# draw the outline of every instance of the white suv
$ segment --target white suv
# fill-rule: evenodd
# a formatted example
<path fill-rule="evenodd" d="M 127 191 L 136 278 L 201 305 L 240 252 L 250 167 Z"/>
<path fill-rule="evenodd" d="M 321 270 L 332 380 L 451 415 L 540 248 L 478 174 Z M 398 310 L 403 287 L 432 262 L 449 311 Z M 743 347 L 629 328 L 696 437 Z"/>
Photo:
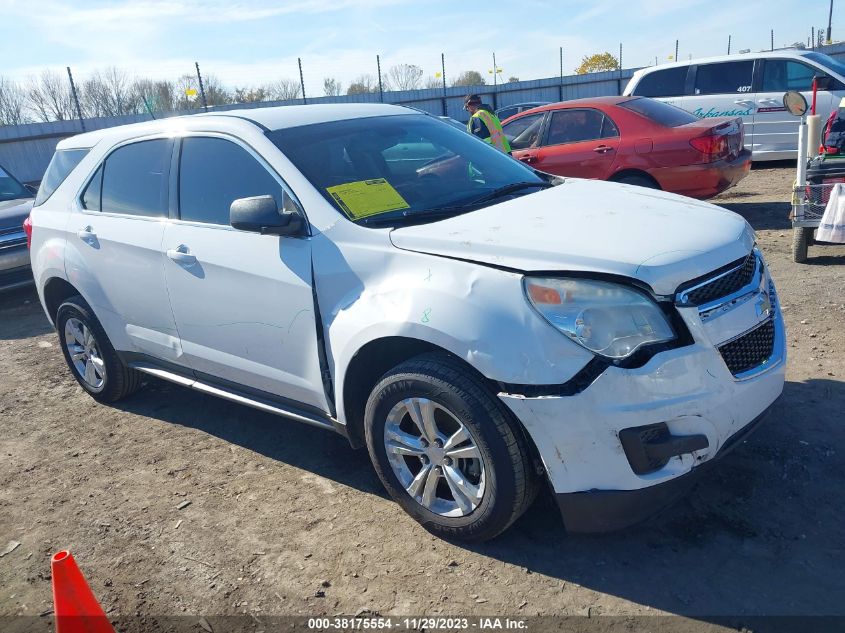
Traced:
<path fill-rule="evenodd" d="M 802 91 L 809 104 L 812 100 L 812 85 L 814 76 L 821 80 L 816 99 L 816 108 L 823 121 L 845 96 L 845 64 L 824 54 L 812 51 L 784 50 L 718 57 L 680 62 L 641 69 L 629 81 L 623 94 L 656 98 L 684 109 L 702 118 L 741 117 L 744 123 L 746 143 L 755 161 L 792 159 L 796 156 L 799 119 L 788 112 L 783 103 L 783 95 L 790 90 Z"/>
<path fill-rule="evenodd" d="M 676 497 L 706 466 L 744 435 L 780 395 L 784 380 L 784 330 L 772 281 L 748 223 L 730 211 L 681 197 L 624 185 L 546 176 L 431 116 L 389 105 L 315 105 L 246 110 L 157 121 L 87 133 L 59 143 L 47 180 L 55 186 L 32 210 L 32 261 L 39 294 L 75 380 L 97 400 L 110 403 L 139 389 L 143 373 L 340 433 L 355 447 L 366 447 L 385 488 L 408 513 L 436 534 L 475 540 L 493 537 L 513 522 L 532 501 L 543 479 L 550 483 L 570 531 L 608 530 L 634 523 Z"/>

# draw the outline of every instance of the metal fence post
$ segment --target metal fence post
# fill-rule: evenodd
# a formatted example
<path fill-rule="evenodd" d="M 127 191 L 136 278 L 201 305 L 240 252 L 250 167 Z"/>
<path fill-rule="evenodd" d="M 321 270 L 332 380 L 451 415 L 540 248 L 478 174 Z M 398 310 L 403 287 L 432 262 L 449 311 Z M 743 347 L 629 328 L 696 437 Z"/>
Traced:
<path fill-rule="evenodd" d="M 67 72 L 70 84 L 70 86 L 76 109 L 78 118 L 81 126 L 82 131 L 85 133 L 86 129 L 80 105 L 75 85 L 71 71 L 70 67 L 67 67 Z"/>
<path fill-rule="evenodd" d="M 774 48 L 774 32 L 772 28 L 771 33 L 771 49 L 773 52 Z"/>
<path fill-rule="evenodd" d="M 679 50 L 679 41 L 680 40 L 676 39 L 675 53 L 674 60 L 676 62 L 680 60 L 678 60 Z"/>
<path fill-rule="evenodd" d="M 563 66 L 563 50 L 560 46 L 560 70 L 559 93 L 559 101 L 563 101 L 563 79 L 564 75 Z"/>
<path fill-rule="evenodd" d="M 442 108 L 442 112 L 443 116 L 447 116 L 447 89 L 445 67 L 445 57 L 444 53 L 441 53 L 441 70 L 443 87 Z"/>
<path fill-rule="evenodd" d="M 304 77 L 302 67 L 301 58 L 298 58 L 298 64 L 302 94 L 303 105 L 307 105 L 306 93 L 305 95 Z"/>
<path fill-rule="evenodd" d="M 380 57 L 381 56 L 377 55 L 377 65 L 378 79 L 380 98 L 380 100 L 383 104 L 384 100 L 384 95 L 382 79 L 380 63 Z"/>
<path fill-rule="evenodd" d="M 617 91 L 620 96 L 623 90 L 622 87 L 622 68 L 623 68 L 622 64 L 623 46 L 621 42 L 619 45 L 619 56 L 618 60 L 619 70 L 619 76 L 617 81 L 618 85 L 618 89 Z"/>
<path fill-rule="evenodd" d="M 497 101 L 497 77 L 496 56 L 494 51 L 493 54 L 493 77 L 494 81 L 493 102 L 493 109 L 496 110 L 498 106 Z"/>
<path fill-rule="evenodd" d="M 198 81 L 202 102 L 203 107 L 206 112 L 208 111 L 208 106 L 203 83 L 198 62 L 195 62 L 196 69 Z"/>
<path fill-rule="evenodd" d="M 727 54 L 730 55 L 731 47 L 731 35 L 729 35 L 728 39 Z"/>

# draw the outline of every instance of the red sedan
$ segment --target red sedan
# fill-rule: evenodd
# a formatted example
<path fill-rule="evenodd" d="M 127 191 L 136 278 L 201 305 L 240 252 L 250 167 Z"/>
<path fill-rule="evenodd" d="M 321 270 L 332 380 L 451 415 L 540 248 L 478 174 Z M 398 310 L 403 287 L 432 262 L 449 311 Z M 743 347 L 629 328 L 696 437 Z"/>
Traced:
<path fill-rule="evenodd" d="M 655 188 L 701 199 L 711 197 L 734 185 L 747 175 L 751 164 L 751 151 L 744 149 L 744 134 L 741 118 L 700 119 L 676 107 L 644 97 L 600 97 L 556 103 L 522 112 L 504 121 L 503 127 L 512 147 L 512 156 L 542 171 L 562 176 L 609 180 Z"/>

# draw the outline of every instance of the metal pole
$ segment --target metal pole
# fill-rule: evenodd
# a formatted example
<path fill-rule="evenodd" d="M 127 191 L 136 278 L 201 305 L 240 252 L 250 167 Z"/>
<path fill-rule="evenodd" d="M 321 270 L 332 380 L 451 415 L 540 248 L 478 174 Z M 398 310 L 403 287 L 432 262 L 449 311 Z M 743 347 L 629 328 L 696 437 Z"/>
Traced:
<path fill-rule="evenodd" d="M 493 105 L 493 110 L 497 109 L 497 74 L 496 59 L 495 52 L 493 52 L 493 74 L 494 82 Z"/>
<path fill-rule="evenodd" d="M 208 107 L 204 87 L 199 67 L 198 62 L 195 62 L 196 69 L 203 108 L 207 113 Z"/>
<path fill-rule="evenodd" d="M 301 58 L 298 58 L 298 66 L 300 77 L 302 96 L 303 105 L 307 105 L 306 93 L 305 95 L 304 77 L 302 67 Z"/>
<path fill-rule="evenodd" d="M 560 71 L 559 94 L 559 101 L 563 101 L 563 76 L 564 78 L 563 69 L 563 50 L 560 46 Z"/>
<path fill-rule="evenodd" d="M 730 55 L 731 47 L 731 35 L 729 35 L 728 40 L 727 54 Z"/>
<path fill-rule="evenodd" d="M 447 89 L 445 67 L 445 55 L 441 52 L 441 70 L 443 87 L 442 108 L 443 116 L 447 116 Z"/>
<path fill-rule="evenodd" d="M 675 61 L 677 62 L 678 60 L 679 48 L 679 41 L 680 40 L 676 39 L 675 53 L 674 60 Z"/>
<path fill-rule="evenodd" d="M 774 32 L 772 28 L 771 33 L 771 49 L 773 52 L 774 48 Z"/>
<path fill-rule="evenodd" d="M 80 105 L 74 81 L 72 75 L 70 67 L 67 67 L 67 72 L 70 84 L 71 90 L 82 131 L 85 133 L 86 129 Z"/>
<path fill-rule="evenodd" d="M 815 49 L 815 28 L 813 25 L 811 28 L 811 49 Z"/>
<path fill-rule="evenodd" d="M 384 101 L 383 94 L 383 87 L 381 71 L 380 64 L 380 57 L 381 56 L 377 55 L 377 61 L 378 81 L 379 85 L 380 101 L 382 102 Z"/>
<path fill-rule="evenodd" d="M 622 64 L 623 46 L 621 42 L 619 45 L 619 56 L 618 61 L 619 69 L 618 92 L 621 96 L 622 93 L 622 68 L 623 68 Z"/>
<path fill-rule="evenodd" d="M 833 0 L 830 0 L 829 17 L 828 25 L 827 30 L 827 39 L 826 43 L 828 44 L 832 43 L 832 18 L 833 4 Z"/>

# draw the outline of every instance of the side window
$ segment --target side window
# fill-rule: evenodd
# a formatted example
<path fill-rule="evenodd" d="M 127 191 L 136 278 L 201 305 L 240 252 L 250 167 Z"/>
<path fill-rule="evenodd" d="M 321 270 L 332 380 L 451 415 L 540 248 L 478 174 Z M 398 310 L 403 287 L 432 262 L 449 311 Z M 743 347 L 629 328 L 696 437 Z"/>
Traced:
<path fill-rule="evenodd" d="M 57 150 L 54 154 L 49 164 L 46 172 L 40 184 L 38 192 L 33 206 L 38 206 L 47 200 L 61 184 L 89 151 L 88 149 L 77 149 L 75 150 Z"/>
<path fill-rule="evenodd" d="M 798 62 L 780 59 L 772 59 L 765 62 L 762 85 L 762 91 L 783 93 L 790 90 L 807 91 L 812 89 L 813 76 L 823 76 L 823 72 Z"/>
<path fill-rule="evenodd" d="M 545 113 L 539 113 L 521 117 L 510 122 L 503 126 L 503 130 L 510 144 L 512 149 L 524 149 L 535 146 L 538 140 Z"/>
<path fill-rule="evenodd" d="M 498 118 L 502 121 L 512 116 L 521 110 L 517 107 L 510 107 L 499 110 Z"/>
<path fill-rule="evenodd" d="M 97 211 L 102 211 L 101 202 L 103 168 L 102 164 L 97 170 L 84 191 L 82 198 L 82 205 L 86 210 Z"/>
<path fill-rule="evenodd" d="M 154 217 L 162 217 L 168 215 L 168 178 L 171 155 L 172 141 L 168 139 L 155 139 L 126 145 L 117 149 L 108 156 L 103 166 L 101 201 L 101 211 L 132 215 Z"/>
<path fill-rule="evenodd" d="M 750 93 L 752 88 L 753 60 L 717 63 L 698 66 L 696 76 L 694 94 L 699 95 L 726 94 L 737 94 Z"/>
<path fill-rule="evenodd" d="M 688 66 L 670 68 L 649 73 L 643 76 L 634 89 L 633 95 L 637 96 L 654 97 L 673 97 L 685 95 L 685 87 L 688 70 Z"/>
<path fill-rule="evenodd" d="M 233 201 L 240 198 L 264 195 L 273 195 L 280 210 L 294 211 L 295 207 L 291 197 L 284 195 L 282 188 L 273 176 L 247 150 L 232 142 L 224 139 L 207 137 L 187 137 L 182 142 L 179 183 L 179 198 L 180 218 L 184 220 L 221 225 L 230 225 L 229 210 Z"/>
<path fill-rule="evenodd" d="M 605 115 L 603 119 L 601 134 L 601 138 L 613 138 L 619 136 L 619 132 L 617 127 L 613 121 L 606 115 Z"/>
<path fill-rule="evenodd" d="M 591 109 L 572 109 L 570 110 L 560 110 L 552 113 L 546 145 L 553 145 L 599 139 L 602 135 L 602 127 L 604 116 L 601 112 Z"/>

